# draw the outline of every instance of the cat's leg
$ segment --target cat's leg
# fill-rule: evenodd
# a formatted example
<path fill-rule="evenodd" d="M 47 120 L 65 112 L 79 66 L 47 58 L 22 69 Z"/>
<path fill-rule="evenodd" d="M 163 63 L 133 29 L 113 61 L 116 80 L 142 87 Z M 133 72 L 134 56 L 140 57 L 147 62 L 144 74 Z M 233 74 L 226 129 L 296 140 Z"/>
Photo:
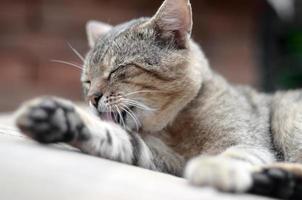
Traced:
<path fill-rule="evenodd" d="M 271 126 L 274 143 L 277 150 L 280 151 L 285 161 L 290 162 L 297 162 L 302 163 L 302 91 L 293 91 L 289 92 L 282 92 L 276 94 L 273 99 L 272 103 Z"/>
<path fill-rule="evenodd" d="M 188 164 L 185 170 L 185 177 L 192 183 L 196 185 L 205 186 L 210 186 L 214 187 L 223 191 L 232 192 L 245 192 L 251 188 L 253 183 L 252 175 L 254 171 L 264 165 L 274 162 L 274 156 L 269 150 L 264 148 L 245 145 L 239 145 L 231 147 L 222 153 L 216 156 L 204 156 L 202 155 L 191 160 Z"/>
<path fill-rule="evenodd" d="M 23 133 L 37 141 L 43 143 L 49 143 L 64 142 L 78 148 L 82 151 L 89 154 L 121 162 L 129 164 L 136 165 L 153 170 L 161 171 L 171 173 L 176 175 L 180 175 L 183 165 L 183 161 L 179 156 L 175 155 L 161 142 L 149 136 L 143 138 L 138 134 L 134 132 L 126 131 L 118 125 L 111 122 L 102 121 L 97 117 L 81 109 L 70 102 L 62 99 L 51 97 L 41 98 L 31 101 L 23 106 L 17 113 L 17 126 L 21 129 Z"/>

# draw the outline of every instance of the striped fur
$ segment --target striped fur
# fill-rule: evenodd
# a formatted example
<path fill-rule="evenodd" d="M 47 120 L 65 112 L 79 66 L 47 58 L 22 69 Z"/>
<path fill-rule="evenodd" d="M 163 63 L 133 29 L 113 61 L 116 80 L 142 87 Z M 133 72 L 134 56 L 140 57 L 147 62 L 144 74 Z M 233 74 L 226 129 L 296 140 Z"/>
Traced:
<path fill-rule="evenodd" d="M 28 136 L 42 143 L 65 142 L 79 149 L 85 153 L 129 164 L 135 165 L 152 170 L 161 171 L 174 174 L 174 175 L 181 176 L 182 159 L 174 154 L 159 140 L 148 135 L 144 139 L 136 132 L 124 129 L 120 126 L 111 122 L 101 121 L 95 116 L 75 106 L 70 102 L 65 100 L 53 97 L 44 97 L 32 101 L 25 104 L 18 115 L 17 124 L 20 129 Z M 167 161 L 159 160 L 160 157 L 167 157 Z"/>
<path fill-rule="evenodd" d="M 259 190 L 259 185 L 264 184 L 263 177 L 268 179 L 276 177 L 270 164 L 280 161 L 300 163 L 302 158 L 302 94 L 301 90 L 266 94 L 260 93 L 248 87 L 234 86 L 212 71 L 205 56 L 199 47 L 190 37 L 192 25 L 192 14 L 189 0 L 166 0 L 153 18 L 141 18 L 112 27 L 104 23 L 88 22 L 87 29 L 91 49 L 86 55 L 81 79 L 86 99 L 96 115 L 91 114 L 79 108 L 69 101 L 53 97 L 46 97 L 31 101 L 19 109 L 17 116 L 17 126 L 28 136 L 43 143 L 65 142 L 78 148 L 85 153 L 149 169 L 186 177 L 191 183 L 201 186 L 210 186 L 229 192 L 250 192 L 280 197 L 277 191 L 266 192 L 273 183 L 269 181 L 265 192 Z M 294 175 L 292 180 L 283 176 L 287 180 L 297 183 L 302 174 L 294 174 L 300 167 L 283 167 L 280 171 Z M 290 191 L 288 197 L 300 194 Z"/>

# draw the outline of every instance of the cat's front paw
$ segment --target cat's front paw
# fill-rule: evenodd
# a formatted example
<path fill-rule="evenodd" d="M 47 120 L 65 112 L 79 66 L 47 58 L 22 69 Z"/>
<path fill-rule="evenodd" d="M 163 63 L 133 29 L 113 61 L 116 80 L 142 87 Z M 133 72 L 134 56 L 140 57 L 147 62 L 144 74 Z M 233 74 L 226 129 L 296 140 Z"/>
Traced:
<path fill-rule="evenodd" d="M 17 113 L 16 124 L 24 134 L 37 141 L 43 143 L 67 142 L 71 142 L 80 133 L 85 132 L 85 128 L 83 123 L 71 102 L 61 99 L 53 97 L 45 97 L 36 99 L 29 102 L 22 106 Z"/>
<path fill-rule="evenodd" d="M 241 161 L 238 161 L 227 158 L 221 157 L 206 157 L 202 156 L 193 159 L 189 162 L 185 170 L 185 176 L 189 181 L 191 183 L 198 186 L 208 186 L 216 188 L 222 191 L 229 192 L 245 192 L 251 187 L 252 183 L 252 173 L 251 169 L 248 164 Z"/>

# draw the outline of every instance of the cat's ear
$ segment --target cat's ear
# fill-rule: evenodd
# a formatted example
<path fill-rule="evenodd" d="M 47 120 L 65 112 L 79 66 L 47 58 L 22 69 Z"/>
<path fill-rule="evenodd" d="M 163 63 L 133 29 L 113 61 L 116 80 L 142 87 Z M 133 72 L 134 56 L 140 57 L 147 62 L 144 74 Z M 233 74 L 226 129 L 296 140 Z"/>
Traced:
<path fill-rule="evenodd" d="M 102 22 L 91 20 L 92 21 L 88 21 L 86 25 L 86 30 L 89 46 L 92 48 L 94 46 L 97 39 L 106 33 L 113 28 L 112 27 L 112 26 L 108 24 Z"/>
<path fill-rule="evenodd" d="M 180 46 L 184 48 L 186 45 L 186 43 L 191 34 L 193 21 L 192 18 L 192 10 L 191 5 L 189 0 L 165 0 L 157 12 L 152 18 L 151 21 L 155 26 L 155 27 L 160 33 L 164 37 L 173 37 L 178 44 Z"/>

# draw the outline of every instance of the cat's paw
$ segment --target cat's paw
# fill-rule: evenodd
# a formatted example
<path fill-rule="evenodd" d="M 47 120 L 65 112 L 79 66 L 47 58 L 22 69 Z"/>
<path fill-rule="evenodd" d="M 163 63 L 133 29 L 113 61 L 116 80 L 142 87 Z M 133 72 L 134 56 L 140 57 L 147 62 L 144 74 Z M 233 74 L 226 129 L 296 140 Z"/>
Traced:
<path fill-rule="evenodd" d="M 220 157 L 206 157 L 202 156 L 193 159 L 189 162 L 185 170 L 185 176 L 189 181 L 191 183 L 198 186 L 208 186 L 213 187 L 222 191 L 229 192 L 245 192 L 251 187 L 252 183 L 252 173 L 251 169 L 248 164 L 241 161 L 232 160 L 228 158 Z"/>
<path fill-rule="evenodd" d="M 253 185 L 248 192 L 254 194 L 268 196 L 283 199 L 301 199 L 302 195 L 301 187 L 299 187 L 302 183 L 302 177 L 301 172 L 302 166 L 295 164 L 290 164 L 286 163 L 283 167 L 280 162 L 279 166 L 268 166 L 264 168 L 253 173 Z"/>
<path fill-rule="evenodd" d="M 85 131 L 85 127 L 82 121 L 71 102 L 61 99 L 53 97 L 44 97 L 42 98 L 36 99 L 29 102 L 22 106 L 17 113 L 16 124 L 23 133 L 33 139 L 39 142 L 44 143 L 66 142 L 70 142 L 81 133 Z"/>

